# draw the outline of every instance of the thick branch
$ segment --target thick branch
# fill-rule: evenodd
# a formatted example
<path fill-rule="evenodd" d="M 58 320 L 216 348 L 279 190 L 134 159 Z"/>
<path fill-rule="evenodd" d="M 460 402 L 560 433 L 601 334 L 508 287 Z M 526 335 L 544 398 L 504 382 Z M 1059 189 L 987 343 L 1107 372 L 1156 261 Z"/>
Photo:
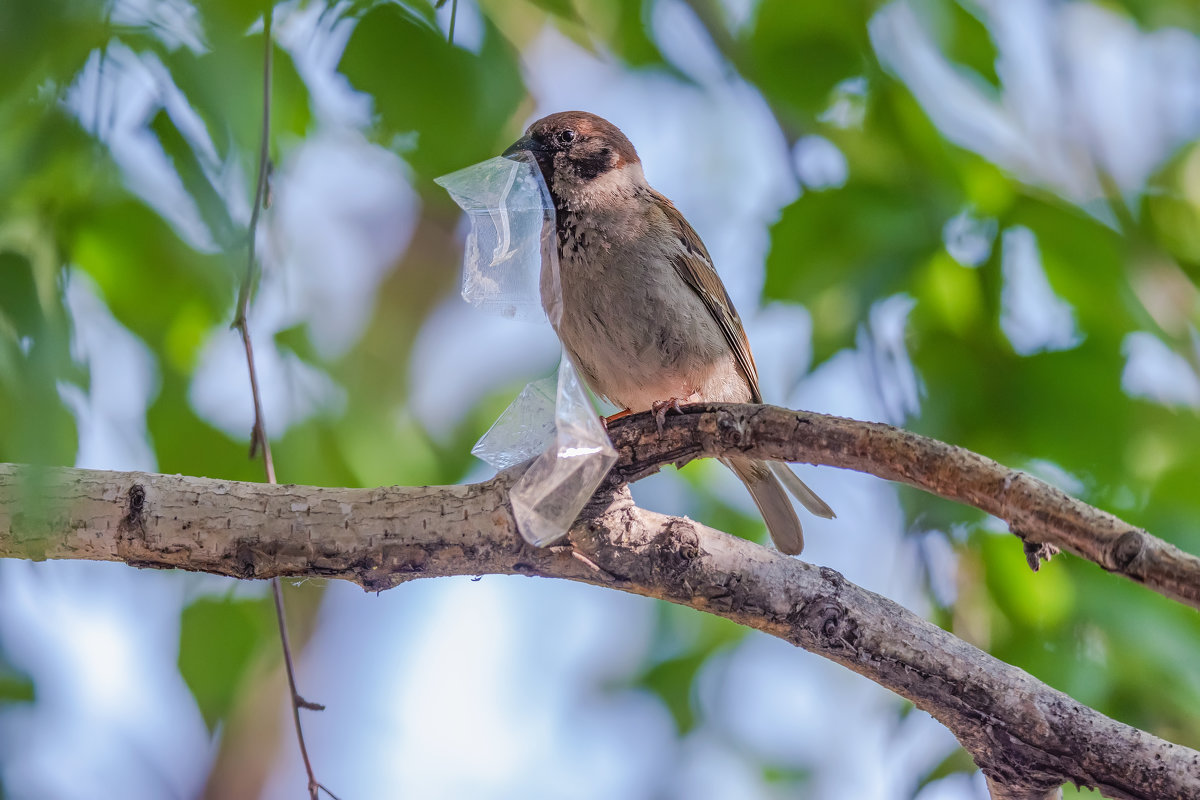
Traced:
<path fill-rule="evenodd" d="M 621 455 L 616 477 L 629 483 L 655 471 L 664 464 L 739 451 L 769 459 L 842 467 L 908 484 L 934 494 L 979 508 L 1007 522 L 1011 531 L 1028 543 L 1054 545 L 1200 610 L 1200 559 L 1108 513 L 1081 502 L 1045 482 L 970 451 L 890 426 L 768 406 L 735 405 L 685 406 L 683 415 L 668 416 L 661 436 L 650 414 L 633 415 L 612 424 L 610 434 Z"/>
<path fill-rule="evenodd" d="M 527 574 L 578 580 L 691 606 L 763 631 L 838 662 L 899 693 L 947 725 L 1006 797 L 1043 797 L 1065 781 L 1092 786 L 1115 798 L 1200 797 L 1200 754 L 1112 720 L 973 647 L 889 601 L 847 582 L 834 570 L 818 568 L 684 519 L 659 515 L 634 507 L 623 489 L 588 508 L 571 533 L 571 545 L 541 549 L 530 547 L 517 535 L 506 497 L 520 467 L 481 484 L 447 487 L 352 489 L 265 485 L 162 475 L 59 469 L 41 471 L 0 465 L 0 557 L 109 559 L 147 567 L 178 567 L 250 579 L 287 575 L 343 578 L 377 591 L 417 577 L 471 574 Z M 717 422 L 724 411 L 693 417 Z"/>

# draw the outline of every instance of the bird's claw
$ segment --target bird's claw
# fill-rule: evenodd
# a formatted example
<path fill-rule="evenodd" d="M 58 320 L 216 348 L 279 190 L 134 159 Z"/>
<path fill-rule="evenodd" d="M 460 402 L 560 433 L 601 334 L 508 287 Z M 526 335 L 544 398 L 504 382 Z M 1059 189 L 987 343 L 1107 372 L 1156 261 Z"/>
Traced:
<path fill-rule="evenodd" d="M 681 404 L 679 399 L 674 397 L 667 400 L 654 402 L 652 405 L 652 409 L 658 432 L 661 435 L 664 429 L 667 412 L 672 410 L 681 414 L 683 413 Z"/>

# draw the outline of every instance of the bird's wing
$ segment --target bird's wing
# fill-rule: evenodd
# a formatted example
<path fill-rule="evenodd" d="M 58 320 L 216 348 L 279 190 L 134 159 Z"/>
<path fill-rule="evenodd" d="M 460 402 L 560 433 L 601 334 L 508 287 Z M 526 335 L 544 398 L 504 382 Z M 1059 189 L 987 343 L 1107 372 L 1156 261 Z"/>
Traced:
<path fill-rule="evenodd" d="M 676 270 L 685 283 L 696 292 L 720 327 L 740 369 L 746 378 L 752 395 L 751 402 L 758 403 L 762 402 L 758 384 L 757 370 L 743 325 L 700 237 L 683 216 L 667 198 L 651 190 L 681 244 L 681 252 L 673 260 Z"/>

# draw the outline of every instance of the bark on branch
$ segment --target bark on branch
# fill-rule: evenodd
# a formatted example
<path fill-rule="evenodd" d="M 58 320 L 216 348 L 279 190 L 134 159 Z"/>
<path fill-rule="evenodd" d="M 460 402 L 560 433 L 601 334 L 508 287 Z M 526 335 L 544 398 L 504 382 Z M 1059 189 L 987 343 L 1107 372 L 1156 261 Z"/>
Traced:
<path fill-rule="evenodd" d="M 658 470 L 663 464 L 737 452 L 768 459 L 844 467 L 913 486 L 936 495 L 973 506 L 1008 522 L 1010 531 L 1025 541 L 1028 553 L 1047 545 L 1064 550 L 1200 610 L 1200 559 L 1106 512 L 1087 505 L 1043 481 L 964 449 L 890 426 L 768 406 L 740 405 L 687 405 L 680 416 L 668 416 L 661 436 L 648 413 L 615 421 L 609 432 L 621 455 L 615 476 L 629 483 Z"/>
<path fill-rule="evenodd" d="M 614 484 L 598 495 L 572 530 L 567 546 L 531 548 L 518 536 L 507 498 L 520 466 L 479 485 L 350 489 L 255 484 L 176 476 L 0 465 L 0 557 L 108 559 L 145 567 L 198 570 L 242 578 L 311 576 L 347 579 L 375 591 L 416 578 L 468 574 L 528 574 L 582 581 L 691 606 L 753 627 L 836 661 L 907 698 L 949 727 L 985 772 L 996 798 L 1050 798 L 1064 781 L 1091 786 L 1114 798 L 1200 797 L 1200 753 L 1116 722 L 949 634 L 888 600 L 848 582 L 834 570 L 816 567 L 683 519 L 652 513 L 633 506 L 623 482 L 647 474 L 663 463 L 734 451 L 862 469 L 977 505 L 1015 523 L 1025 534 L 1087 553 L 1099 513 L 1038 482 L 965 451 L 882 426 L 763 407 L 690 408 L 684 416 L 669 418 L 661 438 L 648 418 L 630 418 L 611 431 L 622 454 Z"/>

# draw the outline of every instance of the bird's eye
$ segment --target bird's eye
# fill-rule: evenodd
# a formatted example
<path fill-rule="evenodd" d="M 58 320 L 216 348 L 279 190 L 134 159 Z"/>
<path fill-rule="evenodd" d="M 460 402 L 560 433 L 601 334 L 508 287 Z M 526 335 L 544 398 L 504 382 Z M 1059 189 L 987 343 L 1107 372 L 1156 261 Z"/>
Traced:
<path fill-rule="evenodd" d="M 557 137 L 560 143 L 564 144 L 568 144 L 575 140 L 576 136 L 576 132 L 571 129 L 564 129 L 557 134 Z"/>

